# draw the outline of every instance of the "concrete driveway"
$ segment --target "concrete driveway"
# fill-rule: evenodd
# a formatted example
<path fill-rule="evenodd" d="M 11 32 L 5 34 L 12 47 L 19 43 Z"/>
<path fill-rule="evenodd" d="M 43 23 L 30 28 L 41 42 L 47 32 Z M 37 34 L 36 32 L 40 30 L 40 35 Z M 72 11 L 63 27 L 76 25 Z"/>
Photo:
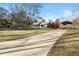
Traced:
<path fill-rule="evenodd" d="M 60 37 L 61 35 L 62 37 L 62 33 L 63 35 L 66 31 L 67 30 L 63 30 L 57 29 L 58 30 L 53 30 L 47 33 L 45 33 L 33 36 L 21 39 L 17 40 L 11 41 L 0 42 L 0 56 L 4 55 L 11 56 L 46 56 L 49 51 L 54 44 Z"/>

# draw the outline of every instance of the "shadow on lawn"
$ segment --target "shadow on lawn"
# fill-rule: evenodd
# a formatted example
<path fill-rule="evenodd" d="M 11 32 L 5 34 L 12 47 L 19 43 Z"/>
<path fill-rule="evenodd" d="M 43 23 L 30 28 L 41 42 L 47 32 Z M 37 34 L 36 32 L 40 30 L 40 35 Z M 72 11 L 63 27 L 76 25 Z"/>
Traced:
<path fill-rule="evenodd" d="M 57 41 L 54 45 L 49 51 L 47 55 L 48 56 L 55 56 L 53 55 L 57 56 L 60 55 L 58 56 L 62 55 L 60 56 L 66 55 L 64 56 L 71 55 L 75 55 L 73 54 L 78 55 L 79 55 L 79 51 L 77 50 L 73 50 L 75 49 L 79 49 L 79 47 L 75 45 L 76 46 L 65 46 L 64 43 L 68 43 L 73 42 L 71 43 L 75 42 L 75 43 L 79 41 L 79 39 L 76 39 L 76 40 L 73 38 L 79 37 L 79 34 L 78 36 L 79 33 L 73 33 L 67 35 L 66 33 L 64 34 L 63 35 L 58 41 L 57 39 Z M 75 40 L 70 40 L 68 39 L 72 39 L 70 38 L 74 39 Z M 65 36 L 65 34 L 66 34 L 66 35 Z M 61 44 L 61 45 L 60 46 L 60 44 Z"/>
<path fill-rule="evenodd" d="M 49 39 L 48 39 L 36 42 L 26 44 L 22 43 L 23 44 L 19 45 L 11 47 L 0 48 L 0 50 L 10 49 L 15 48 L 27 46 L 37 45 L 38 44 L 39 45 L 40 44 L 54 42 L 52 41 L 55 41 L 50 39 L 56 39 L 57 37 Z M 28 50 L 38 48 L 42 48 L 46 46 L 46 47 L 51 45 L 48 45 L 50 44 L 42 46 L 41 46 L 29 48 L 25 48 L 16 50 L 11 51 L 1 52 L 0 54 L 10 53 L 18 51 Z"/>

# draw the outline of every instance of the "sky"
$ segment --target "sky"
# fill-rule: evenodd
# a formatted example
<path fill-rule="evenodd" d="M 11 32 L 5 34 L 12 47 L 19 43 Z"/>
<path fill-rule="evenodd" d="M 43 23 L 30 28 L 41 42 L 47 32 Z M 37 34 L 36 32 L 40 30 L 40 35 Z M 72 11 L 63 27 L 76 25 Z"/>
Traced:
<path fill-rule="evenodd" d="M 39 16 L 44 18 L 46 20 L 50 20 L 48 19 L 53 20 L 60 19 L 61 21 L 66 20 L 72 20 L 72 17 L 75 11 L 73 13 L 73 10 L 78 10 L 78 11 L 76 11 L 75 15 L 79 15 L 79 11 L 78 8 L 79 10 L 79 4 L 77 3 L 42 3 L 42 8 L 40 9 L 41 11 L 39 15 Z M 0 4 L 0 7 L 5 7 L 3 8 L 9 9 L 9 7 L 13 4 L 9 3 L 5 3 L 3 4 L 4 3 Z"/>
<path fill-rule="evenodd" d="M 50 19 L 54 20 L 59 18 L 61 21 L 64 20 L 71 20 L 72 14 L 73 14 L 72 10 L 73 10 L 77 9 L 75 10 L 79 9 L 79 4 L 75 4 L 61 3 L 50 3 L 52 4 L 48 3 L 50 4 L 43 4 L 43 8 L 42 9 L 41 14 L 45 19 L 49 19 L 52 20 Z M 78 10 L 77 13 L 79 12 Z M 64 19 L 63 20 L 63 18 L 64 18 Z"/>

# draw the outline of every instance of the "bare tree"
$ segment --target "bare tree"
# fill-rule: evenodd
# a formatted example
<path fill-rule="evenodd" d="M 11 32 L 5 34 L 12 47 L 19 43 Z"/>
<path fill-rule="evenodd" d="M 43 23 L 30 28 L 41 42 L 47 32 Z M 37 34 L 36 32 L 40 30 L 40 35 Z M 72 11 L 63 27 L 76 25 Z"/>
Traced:
<path fill-rule="evenodd" d="M 30 28 L 33 22 L 33 20 L 37 19 L 39 15 L 41 6 L 41 4 L 34 4 L 32 3 L 22 4 L 18 3 L 20 4 L 14 4 L 11 6 L 9 12 L 10 10 L 9 19 L 11 19 L 11 28 L 14 29 L 15 29 L 19 27 L 26 28 L 24 27 Z M 18 25 L 19 25 L 19 26 L 18 27 Z"/>
<path fill-rule="evenodd" d="M 0 8 L 0 19 L 5 19 L 8 13 L 8 12 L 5 8 L 1 7 Z"/>
<path fill-rule="evenodd" d="M 28 3 L 26 4 L 22 4 L 22 5 L 25 9 L 27 12 L 26 12 L 28 17 L 30 18 L 30 25 L 32 25 L 34 19 L 38 18 L 40 11 L 40 7 L 41 9 L 42 5 L 37 3 L 33 4 L 35 3 Z"/>

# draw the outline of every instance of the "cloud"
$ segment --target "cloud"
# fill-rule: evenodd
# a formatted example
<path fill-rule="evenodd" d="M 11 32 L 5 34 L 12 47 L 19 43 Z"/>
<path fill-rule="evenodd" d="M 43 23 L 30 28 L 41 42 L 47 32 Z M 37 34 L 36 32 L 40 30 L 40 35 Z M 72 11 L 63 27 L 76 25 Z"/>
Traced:
<path fill-rule="evenodd" d="M 64 17 L 67 18 L 72 16 L 72 11 L 70 10 L 65 10 L 64 13 Z"/>
<path fill-rule="evenodd" d="M 65 10 L 64 13 L 63 18 L 64 16 L 64 20 L 70 20 L 70 21 L 76 18 L 79 13 L 78 12 L 74 13 L 73 12 L 72 10 Z"/>
<path fill-rule="evenodd" d="M 71 19 L 75 19 L 73 18 L 79 17 L 79 11 L 78 10 L 74 12 L 71 10 L 65 10 L 64 13 L 64 18 Z"/>
<path fill-rule="evenodd" d="M 52 20 L 55 21 L 58 17 L 59 19 L 59 17 L 51 13 L 47 13 L 44 15 L 44 19 L 48 20 Z"/>
<path fill-rule="evenodd" d="M 75 17 L 79 17 L 79 11 L 75 13 Z"/>

